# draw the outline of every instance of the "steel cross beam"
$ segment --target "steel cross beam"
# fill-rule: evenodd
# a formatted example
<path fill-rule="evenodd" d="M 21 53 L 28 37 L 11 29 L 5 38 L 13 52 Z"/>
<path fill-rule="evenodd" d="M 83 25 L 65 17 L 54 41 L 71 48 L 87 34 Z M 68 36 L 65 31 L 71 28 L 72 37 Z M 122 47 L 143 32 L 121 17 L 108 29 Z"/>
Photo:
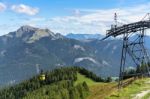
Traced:
<path fill-rule="evenodd" d="M 129 33 L 136 32 L 141 30 L 141 28 L 147 29 L 150 28 L 150 20 L 146 21 L 141 21 L 128 24 L 123 25 L 118 27 L 116 26 L 112 27 L 110 30 L 107 30 L 106 37 L 101 40 L 103 40 L 111 36 L 115 37 L 121 35 L 126 34 L 124 33 Z"/>

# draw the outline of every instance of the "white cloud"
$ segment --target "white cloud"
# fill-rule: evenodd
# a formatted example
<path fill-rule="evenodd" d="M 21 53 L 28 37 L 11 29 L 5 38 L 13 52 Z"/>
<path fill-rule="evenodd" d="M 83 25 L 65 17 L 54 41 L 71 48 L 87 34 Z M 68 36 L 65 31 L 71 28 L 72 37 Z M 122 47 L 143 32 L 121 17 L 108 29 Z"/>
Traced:
<path fill-rule="evenodd" d="M 29 15 L 36 15 L 39 11 L 39 9 L 37 8 L 35 8 L 22 4 L 18 5 L 12 5 L 11 9 L 16 12 L 19 13 L 21 13 Z"/>
<path fill-rule="evenodd" d="M 94 10 L 88 9 L 84 9 L 76 10 L 75 13 L 80 14 L 80 16 L 78 15 L 71 16 L 59 17 L 50 18 L 49 21 L 46 21 L 45 26 L 51 28 L 54 32 L 67 33 L 72 33 L 70 32 L 77 33 L 100 33 L 104 35 L 106 34 L 106 29 L 107 31 L 114 22 L 114 13 L 117 13 L 118 15 L 118 22 L 126 24 L 129 23 L 139 21 L 143 18 L 146 13 L 150 12 L 150 3 L 145 4 L 136 6 L 135 6 L 123 8 L 104 9 L 98 9 Z"/>
<path fill-rule="evenodd" d="M 0 12 L 5 10 L 6 9 L 6 5 L 4 3 L 0 2 Z"/>

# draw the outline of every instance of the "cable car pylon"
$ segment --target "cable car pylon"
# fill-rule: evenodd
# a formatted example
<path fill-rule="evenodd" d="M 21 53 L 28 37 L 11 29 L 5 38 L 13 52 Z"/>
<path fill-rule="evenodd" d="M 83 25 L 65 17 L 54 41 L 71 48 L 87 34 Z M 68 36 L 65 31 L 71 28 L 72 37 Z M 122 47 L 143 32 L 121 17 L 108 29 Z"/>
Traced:
<path fill-rule="evenodd" d="M 120 89 L 123 85 L 123 80 L 125 69 L 127 66 L 126 61 L 127 63 L 127 55 L 130 56 L 133 62 L 136 66 L 138 68 L 144 64 L 145 66 L 146 74 L 145 72 L 141 72 L 140 75 L 146 76 L 150 76 L 150 70 L 148 64 L 150 63 L 150 59 L 146 49 L 144 45 L 145 41 L 144 42 L 145 34 L 147 29 L 150 29 L 150 15 L 149 13 L 140 21 L 127 24 L 124 24 L 120 26 L 117 26 L 117 15 L 116 12 L 114 16 L 115 24 L 116 25 L 111 25 L 111 29 L 109 30 L 107 30 L 106 37 L 105 36 L 102 40 L 108 39 L 107 38 L 112 36 L 113 37 L 122 36 L 123 34 L 122 43 L 122 51 L 120 65 L 120 70 L 119 77 L 118 88 Z M 147 17 L 148 17 L 148 19 L 144 19 Z M 139 75 L 138 73 L 137 75 Z"/>

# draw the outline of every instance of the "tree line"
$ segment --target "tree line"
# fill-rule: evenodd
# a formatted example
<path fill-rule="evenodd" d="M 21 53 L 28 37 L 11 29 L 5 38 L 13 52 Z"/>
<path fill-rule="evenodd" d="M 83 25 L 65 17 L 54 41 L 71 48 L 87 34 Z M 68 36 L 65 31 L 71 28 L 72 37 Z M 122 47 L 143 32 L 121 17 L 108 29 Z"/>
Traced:
<path fill-rule="evenodd" d="M 133 77 L 137 77 L 146 76 L 150 76 L 149 74 L 150 72 L 150 63 L 147 64 L 141 63 L 142 64 L 138 66 L 134 69 L 129 69 L 124 71 L 123 75 L 123 79 L 125 79 Z"/>
<path fill-rule="evenodd" d="M 0 90 L 0 99 L 44 99 L 66 99 L 86 99 L 84 98 L 88 95 L 89 91 L 88 85 L 84 82 L 75 86 L 74 82 L 77 80 L 77 72 L 78 72 L 88 77 L 97 82 L 105 81 L 102 78 L 97 76 L 93 73 L 83 68 L 77 67 L 64 67 L 66 68 L 61 68 L 53 70 L 49 72 L 44 72 L 45 76 L 45 80 L 43 81 L 39 79 L 40 75 L 35 76 L 32 78 L 14 86 L 13 86 L 6 88 Z M 41 98 L 38 98 L 39 97 Z"/>

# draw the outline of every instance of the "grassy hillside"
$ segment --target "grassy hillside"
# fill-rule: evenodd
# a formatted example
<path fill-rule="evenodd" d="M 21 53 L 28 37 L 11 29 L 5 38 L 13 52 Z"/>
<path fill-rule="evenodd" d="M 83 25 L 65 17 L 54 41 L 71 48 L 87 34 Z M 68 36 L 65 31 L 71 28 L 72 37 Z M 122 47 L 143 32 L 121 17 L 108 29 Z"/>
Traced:
<path fill-rule="evenodd" d="M 77 88 L 77 86 L 84 83 L 85 82 L 87 83 L 88 87 L 86 87 L 89 92 L 85 91 L 83 92 L 86 98 L 84 99 L 149 99 L 150 97 L 150 88 L 149 83 L 150 85 L 150 79 L 148 78 L 139 79 L 135 81 L 130 85 L 118 91 L 117 87 L 117 83 L 111 83 L 97 82 L 93 80 L 78 72 L 77 73 L 77 79 L 74 84 L 76 86 L 73 88 Z M 26 99 L 39 99 L 43 98 L 45 99 L 49 99 L 49 95 L 50 97 L 52 93 L 53 95 L 52 91 L 49 90 L 54 88 L 50 85 L 48 85 L 39 89 L 32 92 L 33 93 L 28 93 L 27 97 L 23 98 Z M 69 92 L 65 89 L 64 89 L 60 91 L 63 94 L 67 93 L 66 96 L 68 93 Z M 62 99 L 62 97 L 58 96 L 57 95 L 57 99 Z M 58 83 L 62 83 L 64 82 L 60 82 Z M 55 87 L 57 87 L 56 85 Z M 60 90 L 59 88 L 58 90 Z M 68 95 L 67 97 L 69 97 Z M 65 99 L 67 99 L 66 97 Z M 81 99 L 80 97 L 79 99 Z M 46 93 L 48 94 L 45 94 Z"/>
<path fill-rule="evenodd" d="M 150 85 L 149 87 L 150 82 L 150 78 L 145 78 L 136 80 L 126 87 L 118 91 L 116 82 L 110 82 L 105 83 L 105 80 L 102 79 L 91 72 L 83 68 L 73 67 L 69 67 L 64 68 L 56 69 L 50 72 L 46 72 L 44 73 L 46 77 L 45 81 L 41 81 L 39 78 L 39 75 L 36 76 L 32 78 L 17 85 L 3 89 L 0 90 L 0 99 L 149 99 L 150 97 Z M 130 79 L 128 79 L 124 81 L 128 81 Z"/>
<path fill-rule="evenodd" d="M 144 79 L 139 79 L 135 81 L 131 84 L 125 88 L 123 88 L 122 90 L 116 91 L 118 90 L 114 91 L 114 93 L 110 96 L 106 98 L 108 99 L 119 99 L 117 98 L 122 99 L 150 99 L 150 78 L 142 78 Z"/>
<path fill-rule="evenodd" d="M 22 99 L 47 99 L 51 98 L 48 96 L 53 96 L 50 94 L 54 94 L 55 92 L 52 93 L 52 90 L 49 89 L 53 89 L 55 88 L 51 85 L 47 85 L 43 87 L 32 92 L 27 94 L 27 96 Z M 95 81 L 87 77 L 85 77 L 87 76 L 82 74 L 78 72 L 77 73 L 77 79 L 74 84 L 76 89 L 79 85 L 84 83 L 85 81 L 89 87 L 90 86 L 94 87 L 94 85 L 99 85 L 97 86 L 102 87 L 102 85 L 107 85 L 106 83 L 98 82 Z M 70 96 L 67 96 L 68 93 L 69 95 L 68 90 L 66 90 L 65 88 L 60 91 L 59 92 L 63 94 L 66 93 L 66 96 L 65 99 L 69 97 Z M 84 93 L 87 97 L 89 94 L 91 93 L 89 93 L 85 91 L 84 92 Z M 62 88 L 57 88 L 59 87 L 55 85 L 56 90 L 60 90 Z M 61 81 L 59 82 L 58 83 L 58 84 L 65 83 Z M 63 97 L 57 96 L 58 99 L 60 99 Z M 89 88 L 88 89 L 89 91 Z"/>
<path fill-rule="evenodd" d="M 80 83 L 86 82 L 88 86 L 93 86 L 91 85 L 99 84 L 101 82 L 96 82 L 93 80 L 80 73 L 77 73 L 77 82 L 76 80 L 75 85 L 79 84 Z"/>
<path fill-rule="evenodd" d="M 23 99 L 52 99 L 53 96 L 51 95 L 57 93 L 57 94 L 61 93 L 59 94 L 65 94 L 65 98 L 61 97 L 62 96 L 57 95 L 57 98 L 55 95 L 55 98 L 60 99 L 69 99 L 70 95 L 69 97 L 69 93 L 67 89 L 65 88 L 61 89 L 63 88 L 60 88 L 60 86 L 63 82 L 64 84 L 64 81 L 61 81 L 57 83 L 58 85 L 58 86 L 55 84 L 43 86 L 43 87 L 36 90 L 27 94 Z M 87 84 L 88 85 L 94 85 L 99 83 L 97 82 L 96 82 L 93 80 L 78 72 L 77 73 L 77 79 L 74 84 L 75 85 L 74 87 L 77 91 L 76 87 L 77 89 L 82 83 L 83 85 L 85 81 Z M 90 92 L 88 92 L 84 89 L 88 88 L 86 89 L 89 90 L 88 86 L 86 88 L 80 87 L 80 88 L 84 90 L 83 92 L 85 96 L 83 97 L 87 97 L 89 93 Z M 52 89 L 54 90 L 51 90 Z M 57 91 L 54 91 L 55 90 Z M 52 97 L 49 97 L 50 96 Z"/>
<path fill-rule="evenodd" d="M 77 73 L 77 82 L 76 80 L 75 85 L 79 84 L 80 83 L 86 82 L 89 87 L 90 92 L 88 97 L 86 98 L 89 99 L 102 99 L 108 96 L 115 90 L 116 90 L 116 84 L 118 83 L 108 83 L 100 82 L 96 82 L 93 80 L 80 73 Z"/>
<path fill-rule="evenodd" d="M 100 83 L 93 85 L 89 86 L 90 92 L 90 94 L 87 99 L 150 99 L 150 78 L 144 78 L 142 79 L 138 79 L 133 82 L 129 85 L 124 88 L 123 88 L 119 90 L 117 88 L 117 83 Z"/>
<path fill-rule="evenodd" d="M 40 75 L 38 75 L 28 80 L 14 86 L 10 87 L 0 90 L 0 99 L 86 99 L 89 93 L 89 88 L 87 84 L 88 83 L 89 85 L 96 84 L 96 82 L 104 81 L 101 78 L 83 68 L 73 67 L 68 67 L 64 68 L 56 69 L 50 72 L 46 72 L 44 73 L 46 78 L 43 82 L 39 79 Z"/>
<path fill-rule="evenodd" d="M 103 99 L 108 96 L 112 94 L 111 93 L 115 90 L 116 90 L 115 85 L 116 87 L 116 83 L 96 83 L 95 85 L 89 86 L 90 91 L 90 95 L 86 98 L 89 99 Z"/>

